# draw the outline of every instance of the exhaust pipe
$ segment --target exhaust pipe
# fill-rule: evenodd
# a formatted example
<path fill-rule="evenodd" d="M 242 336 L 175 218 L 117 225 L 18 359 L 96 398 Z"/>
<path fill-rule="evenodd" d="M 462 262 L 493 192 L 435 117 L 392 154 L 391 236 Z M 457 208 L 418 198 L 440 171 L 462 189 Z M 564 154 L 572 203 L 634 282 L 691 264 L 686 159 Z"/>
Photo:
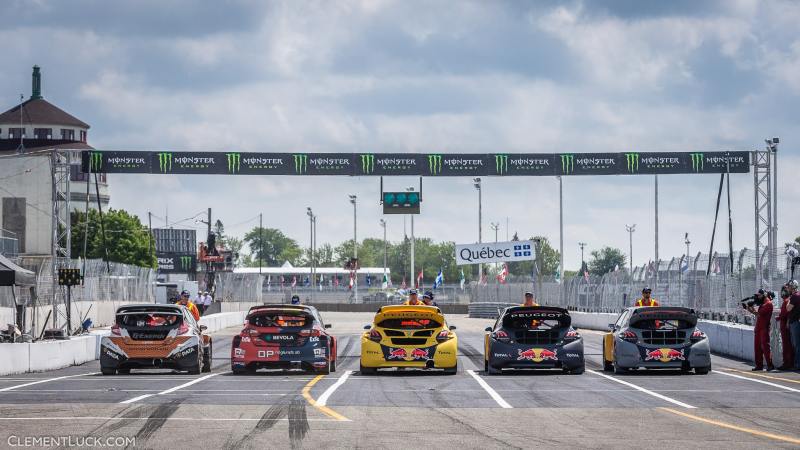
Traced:
<path fill-rule="evenodd" d="M 161 367 L 163 364 L 163 360 L 161 359 L 154 359 L 153 361 L 153 365 L 157 367 Z"/>
<path fill-rule="evenodd" d="M 426 361 L 426 369 L 429 369 L 434 368 L 434 361 L 431 359 L 430 359 Z"/>

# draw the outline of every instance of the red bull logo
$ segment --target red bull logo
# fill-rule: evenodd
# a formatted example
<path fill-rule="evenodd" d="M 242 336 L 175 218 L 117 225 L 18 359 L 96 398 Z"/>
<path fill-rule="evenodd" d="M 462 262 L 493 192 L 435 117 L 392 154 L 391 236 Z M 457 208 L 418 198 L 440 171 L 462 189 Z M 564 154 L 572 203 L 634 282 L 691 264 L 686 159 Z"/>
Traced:
<path fill-rule="evenodd" d="M 417 348 L 417 349 L 412 350 L 411 355 L 413 359 L 429 359 L 428 351 L 427 349 L 423 349 Z"/>
<path fill-rule="evenodd" d="M 387 359 L 406 359 L 407 355 L 407 353 L 405 349 L 401 348 L 397 348 L 395 349 L 391 349 L 388 354 Z"/>
<path fill-rule="evenodd" d="M 539 363 L 546 360 L 557 361 L 558 359 L 556 353 L 552 351 L 545 349 L 536 348 L 532 348 L 527 350 L 518 350 L 518 356 L 517 360 L 527 360 Z"/>
<path fill-rule="evenodd" d="M 662 348 L 649 351 L 645 353 L 645 361 L 659 361 L 664 363 L 674 361 L 676 360 L 681 361 L 685 361 L 684 350 L 679 350 L 667 348 Z"/>

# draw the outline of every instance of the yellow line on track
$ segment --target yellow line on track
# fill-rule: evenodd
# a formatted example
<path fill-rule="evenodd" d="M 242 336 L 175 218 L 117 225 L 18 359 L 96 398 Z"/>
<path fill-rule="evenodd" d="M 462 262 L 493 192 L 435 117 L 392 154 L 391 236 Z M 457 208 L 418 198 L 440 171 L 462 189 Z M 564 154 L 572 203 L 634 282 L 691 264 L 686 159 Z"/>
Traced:
<path fill-rule="evenodd" d="M 318 375 L 310 381 L 303 387 L 302 391 L 302 395 L 306 400 L 309 404 L 313 406 L 321 412 L 329 417 L 330 417 L 339 421 L 349 421 L 351 420 L 328 407 L 317 404 L 315 399 L 311 397 L 310 392 L 311 388 L 319 381 L 325 376 L 323 375 Z"/>
<path fill-rule="evenodd" d="M 765 438 L 787 442 L 795 444 L 800 444 L 800 439 L 789 436 L 781 435 L 757 430 L 750 428 L 742 427 L 724 422 L 705 418 L 692 414 L 666 407 L 659 407 L 660 410 L 701 422 L 729 429 L 746 433 Z"/>
<path fill-rule="evenodd" d="M 726 368 L 725 370 L 728 371 L 736 372 L 747 375 L 751 375 L 755 376 L 774 380 L 787 382 L 800 384 L 800 380 L 789 379 L 775 376 L 771 376 L 762 374 L 755 372 L 748 372 L 730 368 Z"/>

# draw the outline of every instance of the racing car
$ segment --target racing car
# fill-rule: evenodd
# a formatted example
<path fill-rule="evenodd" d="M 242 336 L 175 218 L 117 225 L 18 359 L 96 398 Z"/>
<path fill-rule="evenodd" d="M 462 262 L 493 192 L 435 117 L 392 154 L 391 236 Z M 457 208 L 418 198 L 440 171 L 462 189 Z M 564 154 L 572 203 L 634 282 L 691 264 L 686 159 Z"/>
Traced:
<path fill-rule="evenodd" d="M 251 307 L 246 316 L 244 326 L 241 332 L 233 338 L 231 353 L 231 369 L 234 374 L 253 373 L 260 369 L 298 369 L 325 374 L 336 371 L 337 351 L 336 338 L 326 331 L 332 325 L 324 323 L 316 308 L 306 305 L 269 304 Z"/>
<path fill-rule="evenodd" d="M 167 368 L 184 371 L 194 374 L 211 371 L 212 347 L 211 337 L 204 333 L 207 327 L 197 323 L 188 309 L 179 305 L 153 304 L 124 305 L 117 309 L 110 335 L 101 338 L 100 357 L 100 366 L 102 375 L 127 374 L 131 369 L 148 368 Z"/>
<path fill-rule="evenodd" d="M 569 374 L 582 374 L 585 370 L 583 338 L 571 325 L 571 317 L 566 309 L 547 306 L 515 306 L 506 308 L 500 315 L 495 324 L 485 329 L 485 371 L 489 374 L 499 374 L 505 369 L 560 369 Z"/>
<path fill-rule="evenodd" d="M 457 370 L 457 336 L 453 331 L 456 327 L 447 325 L 443 315 L 438 307 L 419 305 L 390 305 L 381 307 L 375 316 L 372 324 L 364 327 L 366 331 L 362 334 L 361 343 L 360 372 L 365 375 L 374 374 L 381 368 L 390 368 L 443 369 L 445 374 L 455 374 Z"/>
<path fill-rule="evenodd" d="M 697 315 L 693 309 L 680 307 L 632 307 L 624 310 L 615 323 L 609 325 L 610 331 L 603 337 L 603 370 L 624 373 L 632 369 L 644 368 L 653 369 L 679 369 L 686 373 L 694 369 L 696 374 L 707 374 L 711 369 L 710 346 L 708 338 L 697 326 Z"/>

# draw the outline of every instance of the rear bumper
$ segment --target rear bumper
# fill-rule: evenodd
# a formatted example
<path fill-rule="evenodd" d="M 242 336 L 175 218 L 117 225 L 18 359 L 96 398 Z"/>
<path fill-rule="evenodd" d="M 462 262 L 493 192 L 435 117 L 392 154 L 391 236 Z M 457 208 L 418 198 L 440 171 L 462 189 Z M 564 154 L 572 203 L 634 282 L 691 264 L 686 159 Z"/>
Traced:
<path fill-rule="evenodd" d="M 561 345 L 535 345 L 504 343 L 490 339 L 488 358 L 488 365 L 495 369 L 537 369 L 558 368 L 571 370 L 584 366 L 584 357 L 583 338 Z"/>
<path fill-rule="evenodd" d="M 237 335 L 234 339 L 231 352 L 231 369 L 248 369 L 252 370 L 261 368 L 276 369 L 302 368 L 308 370 L 322 370 L 328 367 L 328 360 L 335 360 L 335 355 L 329 355 L 328 339 L 321 337 L 318 341 L 308 342 L 298 347 L 284 347 L 275 345 L 263 346 L 257 346 L 248 342 L 242 342 Z"/>
<path fill-rule="evenodd" d="M 437 344 L 420 346 L 387 346 L 363 337 L 361 341 L 361 366 L 369 368 L 405 368 L 428 369 L 451 369 L 457 366 L 457 337 Z M 391 356 L 394 350 L 398 356 Z"/>
<path fill-rule="evenodd" d="M 685 368 L 706 368 L 711 366 L 710 348 L 708 339 L 704 339 L 696 343 L 671 347 L 661 347 L 634 343 L 615 338 L 614 353 L 615 364 L 622 368 L 678 369 Z M 666 351 L 662 351 L 661 358 L 652 354 L 659 350 L 671 350 L 677 351 L 680 355 L 670 356 Z"/>
<path fill-rule="evenodd" d="M 100 354 L 100 367 L 105 368 L 121 369 L 142 368 L 167 368 L 179 370 L 188 370 L 197 366 L 200 356 L 197 352 L 202 352 L 203 348 L 198 337 L 192 336 L 179 342 L 175 341 L 171 344 L 159 345 L 158 341 L 154 344 L 143 344 L 129 343 L 125 345 L 118 345 L 117 338 L 103 337 L 101 341 Z"/>

